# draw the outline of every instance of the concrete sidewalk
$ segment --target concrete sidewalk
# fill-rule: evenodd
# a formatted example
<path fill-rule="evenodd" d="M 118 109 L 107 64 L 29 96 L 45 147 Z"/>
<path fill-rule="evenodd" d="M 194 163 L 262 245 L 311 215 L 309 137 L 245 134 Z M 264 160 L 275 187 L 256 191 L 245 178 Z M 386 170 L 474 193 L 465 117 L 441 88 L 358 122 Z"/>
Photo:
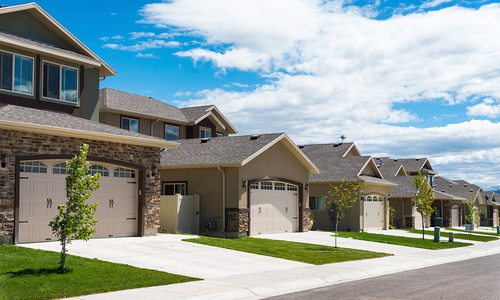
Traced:
<path fill-rule="evenodd" d="M 78 297 L 73 299 L 227 299 L 257 299 L 340 283 L 420 268 L 500 253 L 500 240 L 466 247 L 441 250 L 427 250 L 381 244 L 368 242 L 360 243 L 355 248 L 371 246 L 372 251 L 381 251 L 385 246 L 386 252 L 394 252 L 395 256 L 317 266 L 310 265 L 293 267 L 289 266 L 284 270 L 263 271 L 195 282 L 122 291 L 103 294 Z M 282 239 L 322 244 L 332 241 L 329 232 L 309 232 L 307 233 L 294 233 L 278 235 L 265 235 L 261 238 Z M 347 239 L 339 240 L 339 245 L 343 247 L 355 246 L 353 240 Z"/>

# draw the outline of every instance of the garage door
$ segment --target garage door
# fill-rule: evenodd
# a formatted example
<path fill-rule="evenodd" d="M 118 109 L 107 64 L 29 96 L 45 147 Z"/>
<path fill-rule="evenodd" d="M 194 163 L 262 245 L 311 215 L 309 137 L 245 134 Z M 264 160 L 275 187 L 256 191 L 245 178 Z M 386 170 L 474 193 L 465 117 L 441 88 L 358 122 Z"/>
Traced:
<path fill-rule="evenodd" d="M 66 168 L 64 162 L 56 161 L 25 161 L 20 164 L 19 203 L 19 243 L 48 241 L 56 239 L 48 225 L 57 213 L 57 206 L 67 201 L 65 189 Z M 132 236 L 137 235 L 138 197 L 138 186 L 135 170 L 112 165 L 92 163 L 91 174 L 101 173 L 100 188 L 95 191 L 88 203 L 98 203 L 96 214 L 97 223 L 96 232 L 93 237 L 109 237 Z"/>
<path fill-rule="evenodd" d="M 364 224 L 365 230 L 376 230 L 384 228 L 384 198 L 376 195 L 368 195 L 363 202 L 364 206 Z"/>
<path fill-rule="evenodd" d="M 267 182 L 253 183 L 250 188 L 250 201 L 251 205 L 250 210 L 250 234 L 254 235 L 270 233 L 278 233 L 298 231 L 298 211 L 298 186 L 280 182 L 265 181 Z"/>

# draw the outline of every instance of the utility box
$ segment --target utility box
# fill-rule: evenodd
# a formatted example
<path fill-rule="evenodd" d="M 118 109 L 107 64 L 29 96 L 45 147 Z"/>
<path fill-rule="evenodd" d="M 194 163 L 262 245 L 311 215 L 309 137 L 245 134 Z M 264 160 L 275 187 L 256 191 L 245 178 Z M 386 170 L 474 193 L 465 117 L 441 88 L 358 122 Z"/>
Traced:
<path fill-rule="evenodd" d="M 454 242 L 454 233 L 453 232 L 449 232 L 448 236 L 449 240 L 449 242 Z"/>
<path fill-rule="evenodd" d="M 170 233 L 180 233 L 199 234 L 199 226 L 200 196 L 196 194 L 188 196 L 177 194 L 176 195 L 166 196 L 161 196 L 160 209 L 160 230 Z"/>
<path fill-rule="evenodd" d="M 434 230 L 434 242 L 440 242 L 440 227 L 435 227 Z"/>

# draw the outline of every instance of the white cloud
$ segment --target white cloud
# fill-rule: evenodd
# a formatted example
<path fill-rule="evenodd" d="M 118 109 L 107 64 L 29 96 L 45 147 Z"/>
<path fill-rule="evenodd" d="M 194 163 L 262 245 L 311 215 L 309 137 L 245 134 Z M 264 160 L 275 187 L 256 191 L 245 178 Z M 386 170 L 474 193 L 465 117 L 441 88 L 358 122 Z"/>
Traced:
<path fill-rule="evenodd" d="M 153 39 L 153 40 L 142 41 L 135 44 L 128 45 L 124 44 L 110 43 L 102 45 L 105 48 L 116 50 L 129 51 L 141 51 L 149 49 L 170 48 L 178 48 L 181 44 L 177 41 L 171 41 L 157 40 Z"/>
<path fill-rule="evenodd" d="M 482 103 L 467 107 L 467 114 L 471 116 L 482 116 L 490 118 L 496 118 L 500 117 L 500 103 L 496 103 L 495 100 L 491 99 L 485 99 Z"/>
<path fill-rule="evenodd" d="M 427 1 L 423 3 L 420 7 L 421 9 L 425 9 L 432 8 L 439 6 L 443 4 L 449 3 L 453 1 L 454 0 L 430 0 L 432 1 Z"/>
<path fill-rule="evenodd" d="M 129 36 L 131 40 L 142 38 L 148 37 L 146 38 L 148 38 L 157 36 L 156 35 L 156 34 L 152 32 L 131 32 L 130 31 Z"/>
<path fill-rule="evenodd" d="M 153 59 L 159 58 L 159 57 L 153 54 L 149 53 L 137 53 L 135 56 L 135 57 L 140 58 L 155 58 Z"/>
<path fill-rule="evenodd" d="M 103 41 L 115 40 L 119 40 L 123 39 L 123 36 L 121 35 L 114 35 L 116 36 L 106 37 L 101 37 L 100 40 Z"/>
<path fill-rule="evenodd" d="M 395 106 L 400 103 L 441 99 L 451 104 L 461 103 L 479 95 L 500 100 L 500 41 L 497 30 L 500 26 L 500 4 L 486 5 L 478 9 L 452 7 L 425 13 L 414 13 L 382 20 L 369 19 L 370 11 L 342 8 L 342 1 L 330 2 L 315 0 L 211 0 L 209 4 L 202 0 L 173 0 L 147 5 L 141 10 L 144 22 L 198 36 L 205 42 L 189 50 L 177 52 L 179 56 L 188 57 L 196 61 L 209 61 L 222 70 L 233 69 L 258 72 L 267 82 L 251 90 L 238 92 L 220 89 L 200 91 L 192 95 L 186 104 L 215 103 L 232 118 L 242 133 L 265 131 L 288 131 L 299 143 L 336 141 L 342 133 L 357 141 L 370 152 L 412 155 L 443 156 L 453 151 L 466 156 L 472 151 L 486 150 L 480 147 L 500 147 L 500 139 L 496 138 L 500 129 L 498 123 L 483 121 L 472 121 L 440 127 L 426 128 L 403 127 L 394 125 L 417 120 L 422 117 Z M 477 142 L 477 138 L 496 140 L 487 146 Z"/>

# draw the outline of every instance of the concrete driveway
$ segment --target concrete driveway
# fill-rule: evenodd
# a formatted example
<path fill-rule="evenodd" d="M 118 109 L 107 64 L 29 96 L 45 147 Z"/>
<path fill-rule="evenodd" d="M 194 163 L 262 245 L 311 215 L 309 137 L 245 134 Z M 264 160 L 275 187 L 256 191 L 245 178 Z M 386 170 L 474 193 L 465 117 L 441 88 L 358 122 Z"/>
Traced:
<path fill-rule="evenodd" d="M 205 279 L 214 279 L 262 272 L 286 270 L 292 268 L 310 266 L 307 264 L 269 257 L 186 242 L 181 241 L 194 236 L 165 234 L 149 237 L 138 237 L 107 239 L 92 239 L 87 242 L 75 241 L 68 246 L 69 254 L 90 258 L 95 258 L 106 261 L 131 265 L 138 267 L 157 270 Z M 23 244 L 24 247 L 53 251 L 60 251 L 60 245 L 56 242 Z"/>

